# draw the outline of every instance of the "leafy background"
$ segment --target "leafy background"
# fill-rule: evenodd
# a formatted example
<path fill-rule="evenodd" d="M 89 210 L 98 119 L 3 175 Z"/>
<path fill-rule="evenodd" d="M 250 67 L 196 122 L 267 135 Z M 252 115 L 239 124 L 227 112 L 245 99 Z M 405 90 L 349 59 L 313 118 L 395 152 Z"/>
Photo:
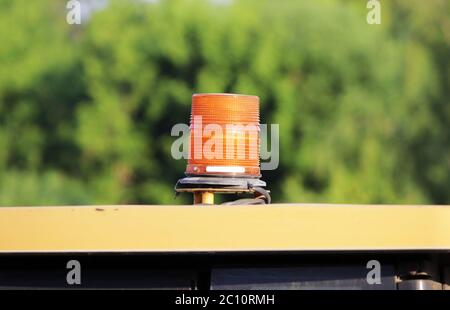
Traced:
<path fill-rule="evenodd" d="M 199 92 L 235 92 L 260 96 L 263 123 L 280 123 L 280 165 L 277 170 L 263 173 L 264 179 L 269 182 L 275 202 L 390 203 L 450 203 L 450 4 L 447 0 L 382 1 L 382 25 L 369 25 L 366 21 L 366 1 L 279 1 L 261 0 L 225 1 L 103 0 L 97 9 L 84 14 L 82 25 L 69 25 L 66 21 L 66 0 L 0 0 L 0 205 L 116 204 L 123 203 L 174 204 L 190 203 L 190 197 L 184 195 L 174 200 L 173 184 L 184 174 L 185 162 L 171 159 L 170 147 L 175 138 L 169 136 L 173 124 L 189 122 L 191 94 Z M 95 2 L 84 0 L 84 8 Z"/>

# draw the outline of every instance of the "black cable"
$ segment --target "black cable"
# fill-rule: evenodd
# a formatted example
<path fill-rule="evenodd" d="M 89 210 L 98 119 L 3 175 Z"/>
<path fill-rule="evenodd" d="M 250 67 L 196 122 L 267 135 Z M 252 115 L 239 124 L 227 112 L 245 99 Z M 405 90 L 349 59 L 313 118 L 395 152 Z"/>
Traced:
<path fill-rule="evenodd" d="M 259 194 L 259 195 L 254 198 L 250 198 L 240 199 L 234 201 L 222 203 L 222 205 L 252 205 L 269 204 L 271 203 L 271 199 L 270 195 L 268 191 L 260 187 L 252 187 L 248 189 L 251 189 L 254 193 Z"/>
<path fill-rule="evenodd" d="M 222 205 L 253 205 L 266 204 L 265 200 L 260 198 L 252 198 L 254 199 L 249 198 L 247 199 L 239 199 L 234 201 L 222 203 Z"/>
<path fill-rule="evenodd" d="M 271 202 L 271 197 L 268 191 L 263 188 L 259 187 L 253 187 L 254 192 L 260 194 L 260 196 L 263 196 L 267 204 L 270 204 Z"/>

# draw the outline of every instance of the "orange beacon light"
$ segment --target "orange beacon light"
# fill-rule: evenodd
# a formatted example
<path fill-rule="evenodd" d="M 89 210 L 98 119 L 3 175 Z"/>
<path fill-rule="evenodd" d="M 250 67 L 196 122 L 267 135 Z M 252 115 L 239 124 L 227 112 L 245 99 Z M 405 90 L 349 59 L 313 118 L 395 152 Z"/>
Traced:
<path fill-rule="evenodd" d="M 192 99 L 192 104 L 190 125 L 189 156 L 185 173 L 186 177 L 178 181 L 175 187 L 176 192 L 190 192 L 194 194 L 194 204 L 214 204 L 214 193 L 249 193 L 254 194 L 254 199 L 243 199 L 223 204 L 263 204 L 270 203 L 270 193 L 264 189 L 266 183 L 260 179 L 261 175 L 260 168 L 260 132 L 259 97 L 248 95 L 220 93 L 209 93 L 207 94 L 193 94 Z"/>
<path fill-rule="evenodd" d="M 192 107 L 190 129 L 190 146 L 188 163 L 186 171 L 186 175 L 198 175 L 244 177 L 251 177 L 256 178 L 260 177 L 259 148 L 259 134 L 260 130 L 259 117 L 259 98 L 254 96 L 231 94 L 194 94 L 192 98 Z"/>

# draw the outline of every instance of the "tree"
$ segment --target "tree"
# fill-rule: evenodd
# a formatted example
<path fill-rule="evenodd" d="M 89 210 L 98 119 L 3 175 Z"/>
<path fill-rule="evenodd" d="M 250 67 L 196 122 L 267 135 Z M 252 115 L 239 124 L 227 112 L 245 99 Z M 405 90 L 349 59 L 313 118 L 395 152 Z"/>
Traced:
<path fill-rule="evenodd" d="M 201 1 L 185 0 L 145 2 L 137 1 L 111 1 L 107 7 L 94 13 L 83 25 L 68 25 L 65 21 L 66 10 L 62 2 L 49 0 L 36 2 L 4 0 L 0 5 L 0 33 L 4 43 L 0 50 L 0 204 L 135 203 L 189 203 L 189 197 L 174 198 L 173 187 L 177 179 L 183 176 L 185 161 L 174 161 L 170 154 L 172 125 L 189 122 L 191 94 L 197 92 L 235 92 L 261 96 L 262 122 L 280 124 L 280 166 L 276 171 L 262 172 L 277 202 L 416 203 L 450 203 L 449 114 L 449 50 L 447 2 L 400 1 L 382 5 L 382 25 L 367 25 L 365 3 L 341 1 Z"/>

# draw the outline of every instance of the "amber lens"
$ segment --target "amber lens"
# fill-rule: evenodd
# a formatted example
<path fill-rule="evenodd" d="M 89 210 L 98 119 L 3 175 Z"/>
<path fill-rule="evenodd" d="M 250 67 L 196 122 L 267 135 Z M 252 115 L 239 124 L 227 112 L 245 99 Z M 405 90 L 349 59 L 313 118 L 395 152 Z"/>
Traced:
<path fill-rule="evenodd" d="M 190 145 L 188 165 L 186 171 L 186 175 L 205 175 L 260 177 L 259 158 L 259 98 L 255 96 L 232 94 L 194 94 L 192 98 L 192 104 L 190 128 Z"/>

